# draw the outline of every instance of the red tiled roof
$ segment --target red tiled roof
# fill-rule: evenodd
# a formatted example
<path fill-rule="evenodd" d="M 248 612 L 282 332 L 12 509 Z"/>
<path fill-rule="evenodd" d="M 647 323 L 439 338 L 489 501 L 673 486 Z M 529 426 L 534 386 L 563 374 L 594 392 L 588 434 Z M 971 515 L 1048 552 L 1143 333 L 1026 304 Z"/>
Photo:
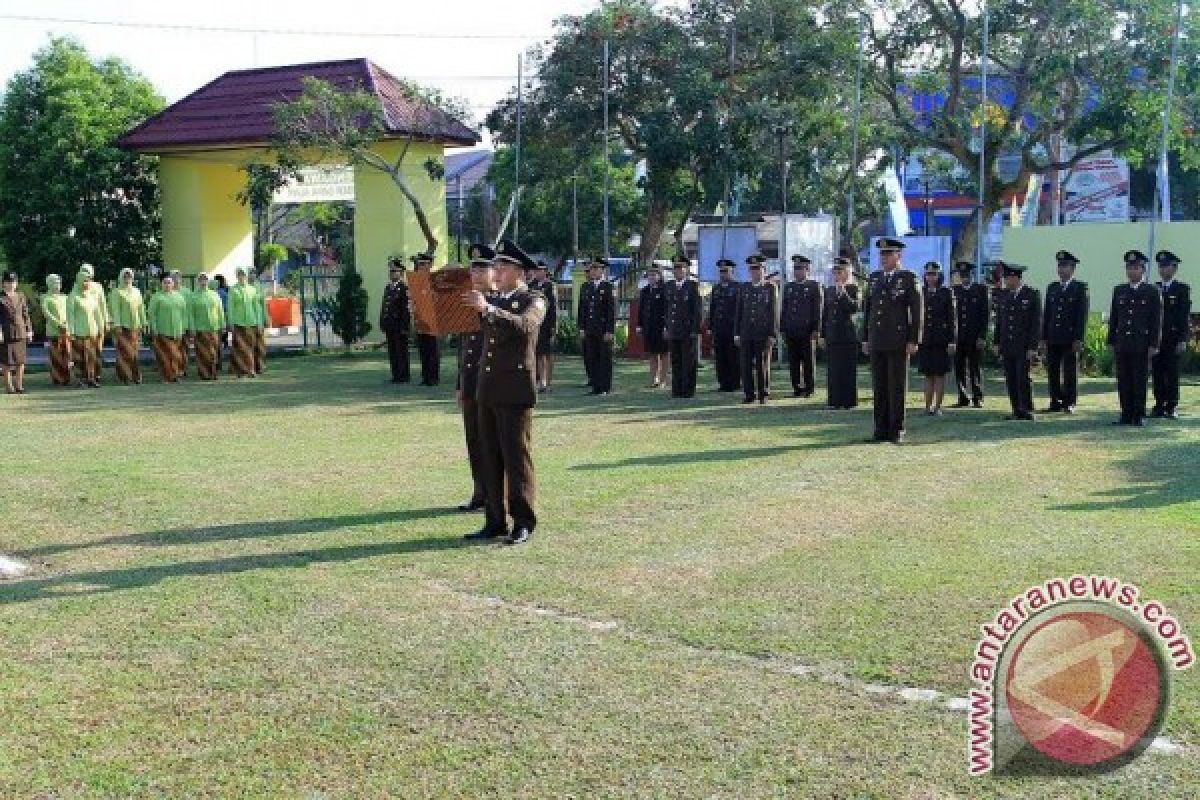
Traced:
<path fill-rule="evenodd" d="M 124 134 L 117 142 L 123 148 L 145 152 L 153 152 L 176 149 L 269 144 L 274 133 L 274 105 L 300 97 L 303 77 L 315 77 L 344 90 L 363 89 L 380 98 L 386 133 L 393 136 L 415 136 L 451 145 L 474 145 L 480 140 L 478 134 L 450 115 L 427 102 L 409 95 L 399 80 L 367 59 L 357 59 L 236 71 L 226 73 Z"/>

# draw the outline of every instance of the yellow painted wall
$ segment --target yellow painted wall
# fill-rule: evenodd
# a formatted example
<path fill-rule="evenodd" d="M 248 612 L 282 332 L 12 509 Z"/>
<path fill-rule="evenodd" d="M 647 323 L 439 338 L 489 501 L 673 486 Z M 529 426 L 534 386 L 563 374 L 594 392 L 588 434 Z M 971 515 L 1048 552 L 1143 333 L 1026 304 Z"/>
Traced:
<path fill-rule="evenodd" d="M 387 280 L 387 259 L 394 254 L 406 259 L 426 249 L 426 242 L 409 203 L 388 175 L 375 168 L 359 165 L 355 169 L 356 208 L 355 215 L 355 260 L 369 298 L 368 318 L 373 327 L 371 338 L 381 338 L 378 323 L 382 292 Z M 445 205 L 445 182 L 430 180 L 424 168 L 424 162 L 431 157 L 444 164 L 443 146 L 437 144 L 413 143 L 406 156 L 404 169 L 410 185 L 419 198 L 439 244 L 435 259 L 435 268 L 445 264 L 448 254 L 448 226 Z M 388 141 L 376 145 L 376 151 L 394 163 L 402 143 Z"/>
<path fill-rule="evenodd" d="M 202 271 L 225 274 L 232 284 L 237 266 L 249 266 L 253 263 L 251 219 L 249 209 L 237 202 L 236 195 L 245 185 L 245 177 L 239 168 L 246 158 L 242 151 L 229 151 L 217 159 L 183 155 L 163 155 L 160 160 L 159 171 L 162 200 L 163 259 L 166 269 L 177 269 L 189 276 Z"/>
<path fill-rule="evenodd" d="M 1054 254 L 1060 249 L 1067 249 L 1080 259 L 1076 277 L 1089 283 L 1093 291 L 1093 306 L 1098 308 L 1096 298 L 1107 296 L 1096 292 L 1125 281 L 1122 255 L 1129 249 L 1140 249 L 1153 259 L 1154 253 L 1147 252 L 1149 237 L 1149 223 L 1115 223 L 1005 228 L 1003 234 L 1003 260 L 1029 266 L 1025 281 L 1038 288 L 1043 288 L 1056 279 Z M 1186 281 L 1189 269 L 1200 273 L 1200 262 L 1187 263 L 1192 255 L 1200 251 L 1200 222 L 1184 222 L 1160 223 L 1156 226 L 1155 250 L 1169 249 L 1184 260 L 1180 278 Z M 1156 279 L 1155 267 L 1151 262 L 1149 278 Z"/>

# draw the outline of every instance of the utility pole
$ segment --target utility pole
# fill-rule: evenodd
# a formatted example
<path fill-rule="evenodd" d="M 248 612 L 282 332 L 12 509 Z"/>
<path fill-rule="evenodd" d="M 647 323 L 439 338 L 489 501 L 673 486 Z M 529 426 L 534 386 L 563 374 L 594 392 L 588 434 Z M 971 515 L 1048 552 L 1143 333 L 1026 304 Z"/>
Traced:
<path fill-rule="evenodd" d="M 1162 213 L 1169 222 L 1170 212 L 1169 162 L 1168 150 L 1171 114 L 1174 97 L 1174 90 L 1179 58 L 1179 51 L 1183 20 L 1183 0 L 1177 0 L 1175 21 L 1166 101 L 1163 114 L 1163 123 L 1156 180 L 1156 189 L 1153 213 L 1150 224 L 1147 256 L 1154 259 L 1158 218 Z"/>
<path fill-rule="evenodd" d="M 984 231 L 986 167 L 988 96 L 988 76 L 989 24 L 990 14 L 988 2 L 984 0 L 983 7 L 983 24 L 981 70 L 981 113 L 980 136 L 979 177 L 976 259 L 977 264 L 982 265 L 984 261 Z"/>
<path fill-rule="evenodd" d="M 853 233 L 855 214 L 855 202 L 857 171 L 859 160 L 859 129 L 861 113 L 861 100 L 866 30 L 865 17 L 859 16 L 859 36 L 854 101 L 851 159 L 846 212 L 846 227 L 844 244 L 853 250 Z"/>
<path fill-rule="evenodd" d="M 603 135 L 604 159 L 603 225 L 603 252 L 607 258 L 610 253 L 610 184 L 611 180 L 609 134 L 610 57 L 610 43 L 606 37 L 603 48 Z"/>

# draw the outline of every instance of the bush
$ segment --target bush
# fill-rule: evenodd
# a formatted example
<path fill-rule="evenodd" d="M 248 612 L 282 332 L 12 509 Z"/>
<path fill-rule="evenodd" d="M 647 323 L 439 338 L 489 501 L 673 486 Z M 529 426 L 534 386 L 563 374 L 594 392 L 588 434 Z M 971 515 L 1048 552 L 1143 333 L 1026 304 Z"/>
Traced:
<path fill-rule="evenodd" d="M 368 294 L 363 287 L 362 278 L 352 264 L 345 267 L 332 308 L 331 327 L 347 346 L 364 339 L 373 327 L 367 320 Z"/>
<path fill-rule="evenodd" d="M 580 353 L 579 330 L 575 320 L 564 316 L 560 316 L 557 326 L 555 344 L 555 351 L 560 354 L 573 355 Z"/>
<path fill-rule="evenodd" d="M 1114 372 L 1114 357 L 1107 344 L 1108 325 L 1101 320 L 1100 314 L 1093 314 L 1089 316 L 1085 333 L 1081 363 L 1081 369 L 1086 374 L 1094 376 L 1112 376 Z"/>

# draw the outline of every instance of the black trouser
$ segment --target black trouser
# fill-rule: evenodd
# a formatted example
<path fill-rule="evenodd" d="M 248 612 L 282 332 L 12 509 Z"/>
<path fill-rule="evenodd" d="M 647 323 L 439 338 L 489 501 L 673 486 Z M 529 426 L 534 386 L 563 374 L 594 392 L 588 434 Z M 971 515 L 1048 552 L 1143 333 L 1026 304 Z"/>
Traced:
<path fill-rule="evenodd" d="M 1119 352 L 1115 353 L 1116 379 L 1121 411 L 1121 419 L 1130 422 L 1144 418 L 1146 414 L 1147 386 L 1149 374 L 1150 357 L 1147 351 Z"/>
<path fill-rule="evenodd" d="M 536 479 L 531 450 L 532 408 L 524 406 L 492 405 L 479 404 L 479 428 L 482 458 L 484 491 L 486 497 L 485 528 L 495 531 L 507 530 L 507 517 L 512 516 L 514 530 L 524 527 L 532 532 L 537 522 L 534 506 L 536 498 Z"/>
<path fill-rule="evenodd" d="M 713 334 L 713 351 L 715 371 L 719 390 L 724 392 L 735 391 L 740 388 L 741 384 L 739 353 L 732 334 L 726 335 Z"/>
<path fill-rule="evenodd" d="M 977 339 L 972 339 L 966 342 L 959 341 L 954 357 L 954 364 L 956 381 L 958 389 L 959 401 L 964 404 L 970 400 L 981 402 L 984 397 L 982 375 L 982 349 L 977 346 Z"/>
<path fill-rule="evenodd" d="M 473 487 L 469 505 L 485 504 L 486 494 L 484 483 L 485 470 L 482 444 L 480 434 L 480 414 L 479 407 L 475 399 L 464 394 L 461 401 L 461 407 L 464 426 L 464 432 Z"/>
<path fill-rule="evenodd" d="M 585 334 L 584 341 L 584 352 L 585 364 L 590 364 L 587 369 L 593 392 L 607 392 L 611 391 L 613 365 L 612 341 L 605 341 L 603 334 Z"/>
<path fill-rule="evenodd" d="M 1051 408 L 1072 407 L 1077 403 L 1078 357 L 1072 343 L 1065 344 L 1047 344 L 1047 374 Z"/>
<path fill-rule="evenodd" d="M 668 339 L 668 347 L 670 356 L 672 391 L 672 397 L 693 397 L 695 393 L 697 377 L 698 360 L 697 353 L 697 340 L 695 336 L 689 336 L 683 339 Z"/>
<path fill-rule="evenodd" d="M 421 366 L 422 383 L 429 385 L 437 385 L 440 380 L 440 350 L 439 341 L 436 336 L 418 333 L 416 337 L 417 345 Z"/>
<path fill-rule="evenodd" d="M 406 383 L 410 381 L 410 371 L 408 351 L 408 331 L 385 331 L 391 377 L 394 382 Z"/>
<path fill-rule="evenodd" d="M 811 335 L 795 336 L 788 335 L 786 339 L 790 378 L 792 386 L 794 391 L 809 394 L 813 392 L 814 386 L 815 343 Z"/>
<path fill-rule="evenodd" d="M 748 340 L 743 338 L 740 343 L 741 377 L 743 391 L 747 400 L 763 399 L 769 396 L 767 340 Z"/>
<path fill-rule="evenodd" d="M 880 351 L 870 348 L 870 361 L 872 376 L 875 438 L 894 438 L 905 430 L 905 407 L 909 366 L 909 356 L 906 349 Z"/>
<path fill-rule="evenodd" d="M 1033 413 L 1033 406 L 1031 364 L 1027 352 L 1023 351 L 1016 355 L 1002 354 L 1007 390 L 1013 415 L 1022 416 Z"/>
<path fill-rule="evenodd" d="M 1152 359 L 1154 407 L 1167 412 L 1175 411 L 1179 403 L 1180 356 L 1177 342 L 1164 340 L 1161 349 Z"/>

